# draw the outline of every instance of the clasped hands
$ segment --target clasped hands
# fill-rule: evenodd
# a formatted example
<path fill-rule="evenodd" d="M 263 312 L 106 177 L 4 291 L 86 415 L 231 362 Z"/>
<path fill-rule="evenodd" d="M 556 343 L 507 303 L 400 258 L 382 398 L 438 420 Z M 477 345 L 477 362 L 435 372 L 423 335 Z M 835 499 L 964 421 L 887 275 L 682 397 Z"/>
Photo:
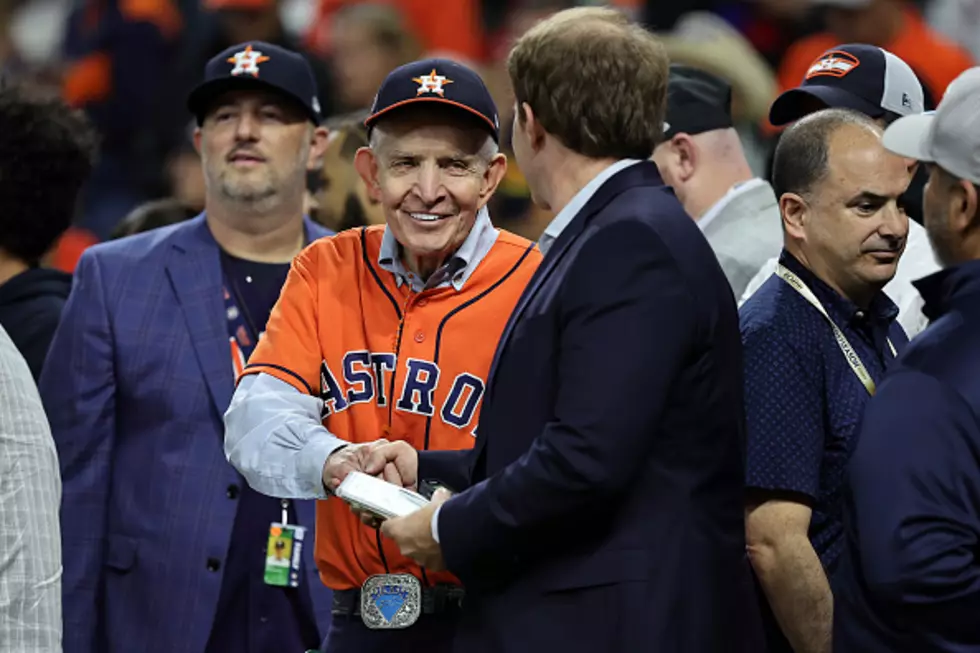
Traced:
<path fill-rule="evenodd" d="M 418 452 L 404 441 L 389 442 L 383 439 L 374 442 L 348 445 L 332 453 L 327 459 L 323 469 L 323 485 L 334 492 L 350 471 L 358 471 L 381 478 L 390 483 L 415 490 L 418 482 Z M 447 491 L 439 488 L 427 506 L 405 517 L 388 519 L 379 524 L 373 515 L 355 511 L 363 523 L 381 529 L 382 534 L 395 541 L 401 553 L 431 571 L 440 571 L 446 569 L 440 546 L 433 537 L 431 524 L 433 512 L 452 495 Z"/>

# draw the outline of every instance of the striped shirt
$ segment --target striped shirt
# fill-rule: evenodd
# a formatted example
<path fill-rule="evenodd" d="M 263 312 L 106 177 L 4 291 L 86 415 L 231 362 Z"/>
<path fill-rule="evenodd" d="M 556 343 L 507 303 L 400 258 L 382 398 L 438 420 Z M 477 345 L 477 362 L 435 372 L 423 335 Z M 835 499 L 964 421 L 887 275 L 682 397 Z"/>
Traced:
<path fill-rule="evenodd" d="M 62 650 L 61 578 L 62 574 L 59 510 L 61 495 L 61 482 L 56 449 L 37 389 L 25 360 L 15 347 L 6 332 L 0 329 L 0 640 L 0 653 L 47 653 Z"/>

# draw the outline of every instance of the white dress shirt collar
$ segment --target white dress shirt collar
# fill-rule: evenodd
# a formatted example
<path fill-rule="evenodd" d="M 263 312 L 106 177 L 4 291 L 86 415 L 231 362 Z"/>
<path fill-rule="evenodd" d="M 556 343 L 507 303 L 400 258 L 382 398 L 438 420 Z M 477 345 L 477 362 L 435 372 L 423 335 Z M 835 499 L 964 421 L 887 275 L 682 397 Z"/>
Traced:
<path fill-rule="evenodd" d="M 604 183 L 617 173 L 624 169 L 642 161 L 637 159 L 623 159 L 612 164 L 600 172 L 580 190 L 571 199 L 559 212 L 549 224 L 539 239 L 538 244 L 542 254 L 546 254 L 549 248 Z"/>

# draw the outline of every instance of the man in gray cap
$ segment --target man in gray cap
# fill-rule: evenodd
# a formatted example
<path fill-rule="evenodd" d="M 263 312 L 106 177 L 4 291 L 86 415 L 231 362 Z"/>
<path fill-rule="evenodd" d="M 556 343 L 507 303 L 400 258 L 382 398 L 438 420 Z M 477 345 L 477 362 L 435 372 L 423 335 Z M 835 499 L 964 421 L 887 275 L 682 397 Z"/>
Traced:
<path fill-rule="evenodd" d="M 666 118 L 664 129 L 665 139 L 655 149 L 652 159 L 657 165 L 666 183 L 672 187 L 688 214 L 697 222 L 717 257 L 736 297 L 741 295 L 748 283 L 769 258 L 779 256 L 783 238 L 778 204 L 771 185 L 767 181 L 755 177 L 746 158 L 731 116 L 732 88 L 724 81 L 697 68 L 674 64 L 670 69 Z"/>
<path fill-rule="evenodd" d="M 904 351 L 867 407 L 848 475 L 849 494 L 845 506 L 845 551 L 835 581 L 835 650 L 842 652 L 883 653 L 897 651 L 980 651 L 980 620 L 976 619 L 980 596 L 980 557 L 976 554 L 980 530 L 980 387 L 976 374 L 980 357 L 980 66 L 966 71 L 950 85 L 936 112 L 902 118 L 884 133 L 883 146 L 896 153 L 926 163 L 930 173 L 924 196 L 924 221 L 931 244 L 944 269 L 916 282 L 932 324 Z"/>

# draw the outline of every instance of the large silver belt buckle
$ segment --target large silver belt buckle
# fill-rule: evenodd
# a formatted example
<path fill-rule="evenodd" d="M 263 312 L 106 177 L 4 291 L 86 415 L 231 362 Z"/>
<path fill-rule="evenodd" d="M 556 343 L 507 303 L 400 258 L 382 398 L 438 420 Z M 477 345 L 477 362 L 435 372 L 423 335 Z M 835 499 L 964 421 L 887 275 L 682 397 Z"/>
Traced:
<path fill-rule="evenodd" d="M 364 623 L 369 629 L 402 629 L 413 625 L 421 615 L 422 601 L 422 591 L 420 581 L 410 574 L 381 574 L 370 576 L 363 584 L 361 590 L 361 616 Z"/>

